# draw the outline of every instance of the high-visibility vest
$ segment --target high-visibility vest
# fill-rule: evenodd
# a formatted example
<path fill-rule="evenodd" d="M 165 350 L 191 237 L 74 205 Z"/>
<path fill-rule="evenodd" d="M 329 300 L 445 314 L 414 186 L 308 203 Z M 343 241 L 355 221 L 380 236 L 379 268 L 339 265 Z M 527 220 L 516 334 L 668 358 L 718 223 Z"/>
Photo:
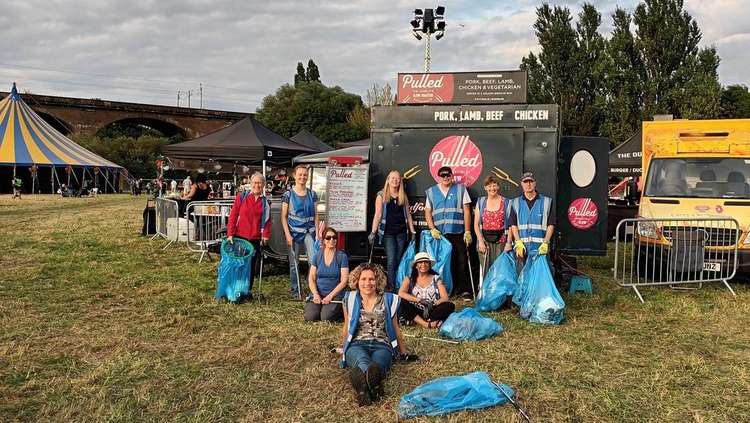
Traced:
<path fill-rule="evenodd" d="M 378 226 L 377 232 L 378 232 L 380 242 L 382 242 L 384 234 L 386 221 L 387 209 L 387 205 L 390 200 L 386 200 L 386 197 L 382 190 L 376 194 L 382 198 L 382 216 Z M 405 221 L 408 222 L 407 214 L 406 205 L 403 205 L 402 208 L 404 216 Z"/>
<path fill-rule="evenodd" d="M 293 190 L 286 191 L 289 197 L 287 222 L 289 229 L 295 241 L 301 241 L 308 233 L 315 237 L 315 213 L 314 200 L 312 191 L 308 189 L 303 201 Z"/>
<path fill-rule="evenodd" d="M 447 195 L 443 195 L 438 185 L 434 185 L 425 192 L 432 208 L 432 217 L 434 226 L 442 233 L 449 234 L 464 233 L 464 223 L 463 200 L 466 189 L 464 185 L 460 184 L 453 184 L 449 189 Z"/>
<path fill-rule="evenodd" d="M 483 214 L 486 208 L 487 202 L 487 196 L 481 196 L 477 201 L 477 205 L 479 213 L 479 229 L 482 230 L 483 228 Z M 507 222 L 508 216 L 509 218 L 510 210 L 511 206 L 509 201 L 506 201 L 505 197 L 500 196 L 501 202 L 501 208 L 504 208 L 504 218 Z"/>
<path fill-rule="evenodd" d="M 346 367 L 346 353 L 356 333 L 359 322 L 362 299 L 358 291 L 349 291 L 346 295 L 344 301 L 349 319 L 348 333 L 343 348 L 343 355 L 341 363 L 341 367 Z M 397 315 L 400 302 L 399 296 L 388 292 L 384 292 L 385 325 L 386 333 L 389 339 L 388 346 L 395 357 L 399 354 L 398 341 L 393 323 L 393 318 Z"/>
<path fill-rule="evenodd" d="M 518 197 L 511 200 L 512 206 L 516 213 L 519 236 L 529 253 L 537 251 L 541 243 L 543 243 L 547 227 L 547 220 L 551 205 L 551 199 L 538 193 L 538 198 L 530 210 L 523 196 Z"/>

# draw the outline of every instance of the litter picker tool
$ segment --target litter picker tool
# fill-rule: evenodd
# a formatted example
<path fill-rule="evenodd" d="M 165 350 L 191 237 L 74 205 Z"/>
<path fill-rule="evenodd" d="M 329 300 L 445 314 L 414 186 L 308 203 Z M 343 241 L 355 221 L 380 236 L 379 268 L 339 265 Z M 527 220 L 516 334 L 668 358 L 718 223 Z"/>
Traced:
<path fill-rule="evenodd" d="M 519 406 L 517 402 L 513 400 L 511 396 L 508 395 L 500 385 L 495 382 L 492 382 L 498 389 L 509 401 L 518 411 L 523 418 L 528 422 L 532 422 L 531 421 L 527 413 Z"/>
<path fill-rule="evenodd" d="M 461 343 L 457 341 L 443 339 L 439 338 L 424 336 L 419 336 L 411 334 L 405 334 L 406 338 L 407 337 L 418 339 L 425 339 L 434 341 L 448 343 L 448 344 L 457 345 Z"/>
<path fill-rule="evenodd" d="M 260 258 L 259 275 L 258 279 L 257 298 L 258 302 L 261 302 L 262 291 L 263 267 L 264 263 L 264 254 L 263 243 L 261 242 L 258 252 Z"/>
<path fill-rule="evenodd" d="M 482 294 L 482 290 L 484 278 L 484 274 L 488 258 L 488 254 L 489 254 L 488 250 L 485 250 L 485 251 L 482 258 L 482 263 L 480 263 L 479 284 L 479 297 L 481 298 Z"/>
<path fill-rule="evenodd" d="M 298 266 L 299 265 L 297 256 L 292 245 L 291 247 L 290 245 L 290 255 L 294 264 L 295 273 L 297 278 L 298 292 L 298 299 L 302 301 L 302 293 L 300 277 Z"/>
<path fill-rule="evenodd" d="M 476 293 L 476 289 L 474 285 L 473 271 L 472 270 L 471 263 L 471 259 L 469 251 L 469 247 L 470 246 L 466 245 L 466 250 L 467 264 L 469 271 L 470 281 L 472 289 L 473 298 L 476 303 L 477 298 Z"/>

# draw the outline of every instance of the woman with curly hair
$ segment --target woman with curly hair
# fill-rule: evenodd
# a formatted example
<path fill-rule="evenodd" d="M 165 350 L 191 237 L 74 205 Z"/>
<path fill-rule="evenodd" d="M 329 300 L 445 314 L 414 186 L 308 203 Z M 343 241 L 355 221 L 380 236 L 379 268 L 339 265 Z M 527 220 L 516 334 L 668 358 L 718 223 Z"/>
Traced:
<path fill-rule="evenodd" d="M 344 339 L 343 356 L 343 367 L 350 366 L 349 376 L 356 393 L 357 400 L 360 406 L 368 405 L 383 396 L 383 380 L 392 363 L 393 357 L 408 356 L 398 321 L 399 296 L 385 291 L 387 278 L 381 266 L 364 263 L 356 267 L 349 275 L 349 285 L 351 290 L 345 298 L 343 334 Z"/>

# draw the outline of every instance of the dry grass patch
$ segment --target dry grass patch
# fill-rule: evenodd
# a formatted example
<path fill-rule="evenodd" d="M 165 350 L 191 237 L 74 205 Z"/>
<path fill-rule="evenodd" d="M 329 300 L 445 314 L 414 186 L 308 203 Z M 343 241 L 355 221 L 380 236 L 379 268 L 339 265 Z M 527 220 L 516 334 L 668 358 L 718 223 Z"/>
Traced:
<path fill-rule="evenodd" d="M 97 199 L 65 199 L 49 196 L 35 196 L 16 201 L 0 196 L 0 237 L 9 248 L 0 261 L 0 421 L 182 420 L 187 421 L 342 421 L 347 420 L 394 421 L 399 398 L 419 384 L 437 377 L 483 370 L 518 390 L 519 399 L 536 421 L 683 421 L 705 422 L 750 421 L 750 375 L 747 364 L 750 353 L 748 285 L 736 285 L 736 301 L 718 284 L 688 293 L 659 289 L 645 289 L 646 304 L 642 306 L 631 292 L 617 288 L 611 279 L 611 257 L 582 260 L 586 271 L 595 274 L 595 295 L 567 297 L 566 322 L 558 327 L 535 326 L 519 319 L 513 309 L 489 314 L 505 327 L 502 337 L 455 346 L 407 337 L 408 346 L 423 358 L 417 363 L 396 365 L 387 382 L 384 402 L 369 408 L 357 408 L 346 378 L 328 347 L 340 344 L 340 325 L 302 323 L 302 304 L 284 300 L 287 288 L 284 268 L 278 267 L 264 283 L 270 302 L 234 305 L 213 301 L 216 263 L 198 264 L 195 256 L 180 246 L 161 251 L 162 242 L 139 237 L 144 197 L 104 196 Z M 447 421 L 520 421 L 511 406 L 448 415 Z"/>

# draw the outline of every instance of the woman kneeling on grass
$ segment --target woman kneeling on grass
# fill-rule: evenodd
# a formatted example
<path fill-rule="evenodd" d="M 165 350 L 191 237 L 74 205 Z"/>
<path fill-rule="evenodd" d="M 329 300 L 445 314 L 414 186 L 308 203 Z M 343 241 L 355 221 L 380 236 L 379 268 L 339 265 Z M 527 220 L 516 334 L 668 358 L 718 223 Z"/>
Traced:
<path fill-rule="evenodd" d="M 338 232 L 333 228 L 329 227 L 323 231 L 322 240 L 323 246 L 315 253 L 310 261 L 309 278 L 309 287 L 311 295 L 304 307 L 304 321 L 340 321 L 342 317 L 342 309 L 341 304 L 331 302 L 340 300 L 339 293 L 345 289 L 348 281 L 349 273 L 348 259 L 346 253 L 337 249 Z"/>
<path fill-rule="evenodd" d="M 395 356 L 407 357 L 406 349 L 398 322 L 399 296 L 385 291 L 387 279 L 381 266 L 364 263 L 358 266 L 350 273 L 349 286 L 352 290 L 347 295 L 345 299 L 343 335 L 344 334 L 343 365 L 350 367 L 349 376 L 356 393 L 357 400 L 360 406 L 368 405 L 383 396 L 383 380 Z"/>
<path fill-rule="evenodd" d="M 450 302 L 447 290 L 440 276 L 431 267 L 436 263 L 427 251 L 416 254 L 413 263 L 412 275 L 403 279 L 398 295 L 405 300 L 402 305 L 400 315 L 406 322 L 415 323 L 425 328 L 437 329 L 442 323 L 455 309 L 454 304 Z"/>

